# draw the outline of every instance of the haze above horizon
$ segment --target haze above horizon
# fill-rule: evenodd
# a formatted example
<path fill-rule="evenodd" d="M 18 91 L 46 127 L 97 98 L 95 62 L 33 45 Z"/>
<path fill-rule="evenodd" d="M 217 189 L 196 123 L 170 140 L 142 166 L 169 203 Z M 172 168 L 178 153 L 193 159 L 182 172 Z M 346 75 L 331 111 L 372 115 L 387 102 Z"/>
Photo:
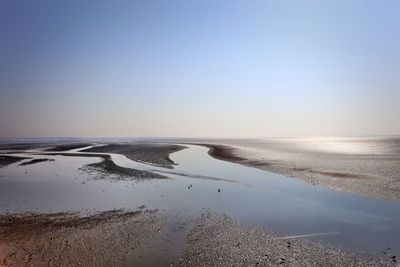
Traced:
<path fill-rule="evenodd" d="M 182 1 L 10 1 L 0 1 L 0 137 L 88 136 L 229 137 L 348 135 L 400 135 L 400 22 L 398 1 L 310 1 Z"/>

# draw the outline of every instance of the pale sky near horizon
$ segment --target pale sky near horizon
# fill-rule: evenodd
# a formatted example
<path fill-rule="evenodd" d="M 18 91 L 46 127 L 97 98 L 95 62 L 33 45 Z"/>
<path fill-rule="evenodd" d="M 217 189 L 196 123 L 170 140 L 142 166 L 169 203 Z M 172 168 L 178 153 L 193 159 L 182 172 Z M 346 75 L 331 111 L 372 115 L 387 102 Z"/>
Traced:
<path fill-rule="evenodd" d="M 20 1 L 6 0 L 0 2 L 0 137 L 81 136 L 166 136 L 189 137 L 243 137 L 341 135 L 391 135 L 400 134 L 400 6 L 400 1 L 343 0 L 339 1 L 288 1 L 284 0 L 258 1 L 196 1 L 192 0 L 126 1 Z"/>

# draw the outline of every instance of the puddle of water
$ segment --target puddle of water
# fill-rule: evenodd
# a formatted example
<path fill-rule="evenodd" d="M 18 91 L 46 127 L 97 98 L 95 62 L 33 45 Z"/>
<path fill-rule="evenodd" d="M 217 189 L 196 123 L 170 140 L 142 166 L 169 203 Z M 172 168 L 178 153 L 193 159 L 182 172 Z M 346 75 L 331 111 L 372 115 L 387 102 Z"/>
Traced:
<path fill-rule="evenodd" d="M 390 246 L 397 253 L 400 249 L 400 204 L 396 202 L 386 201 L 315 187 L 298 180 L 240 165 L 214 159 L 207 154 L 208 148 L 196 146 L 188 146 L 189 148 L 172 154 L 171 159 L 178 164 L 173 171 L 185 175 L 165 174 L 172 179 L 164 180 L 149 180 L 138 182 L 103 180 L 95 179 L 99 175 L 83 173 L 78 169 L 84 165 L 97 162 L 99 158 L 72 157 L 48 155 L 44 156 L 32 155 L 33 158 L 53 158 L 55 162 L 44 162 L 20 167 L 17 163 L 0 169 L 0 213 L 11 212 L 42 212 L 79 211 L 83 213 L 90 213 L 121 208 L 134 210 L 143 204 L 148 209 L 158 209 L 166 214 L 180 214 L 179 221 L 188 223 L 206 208 L 233 216 L 243 222 L 255 225 L 290 238 L 312 238 L 332 245 L 345 247 L 358 252 L 378 253 Z M 119 166 L 164 172 L 166 169 L 132 161 L 121 155 L 112 154 L 112 159 Z M 146 251 L 142 254 L 155 253 L 168 241 L 154 241 L 153 250 Z M 198 177 L 212 177 L 235 181 L 231 182 L 222 180 L 200 179 Z M 174 224 L 172 221 L 166 229 L 173 229 Z M 169 240 L 180 240 L 178 233 L 175 239 L 170 236 Z M 197 175 L 196 179 L 187 175 Z M 173 241 L 177 244 L 182 241 Z"/>
<path fill-rule="evenodd" d="M 177 214 L 171 215 L 171 214 L 166 217 L 166 226 L 162 229 L 160 234 L 146 244 L 142 244 L 135 252 L 135 256 L 130 260 L 128 260 L 126 266 L 179 266 L 179 258 L 184 248 L 184 245 L 186 241 L 186 237 L 194 225 L 195 217 L 190 219 L 187 213 L 183 215 Z"/>

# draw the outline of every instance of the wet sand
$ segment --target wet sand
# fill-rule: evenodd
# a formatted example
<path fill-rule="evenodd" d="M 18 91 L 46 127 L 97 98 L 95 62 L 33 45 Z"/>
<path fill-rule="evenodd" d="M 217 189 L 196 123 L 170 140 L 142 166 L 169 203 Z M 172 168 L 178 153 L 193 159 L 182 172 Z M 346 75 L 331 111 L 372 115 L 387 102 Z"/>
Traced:
<path fill-rule="evenodd" d="M 247 225 L 242 224 L 228 216 L 218 215 L 208 212 L 201 216 L 187 237 L 187 242 L 180 261 L 181 266 L 295 266 L 394 266 L 397 261 L 389 254 L 382 258 L 378 259 L 374 259 L 353 254 L 337 249 L 326 247 L 299 239 L 288 238 L 284 239 L 280 238 L 275 235 Z"/>
<path fill-rule="evenodd" d="M 83 217 L 76 213 L 36 214 L 10 214 L 0 215 L 0 266 L 129 266 L 133 263 L 144 262 L 149 266 L 167 260 L 163 258 L 152 258 L 153 256 L 162 257 L 169 253 L 170 240 L 185 238 L 183 242 L 178 245 L 174 254 L 167 257 L 168 262 L 174 262 L 180 266 L 397 266 L 397 258 L 389 248 L 381 258 L 358 255 L 335 248 L 331 248 L 297 238 L 280 238 L 272 233 L 240 223 L 231 217 L 208 212 L 199 217 L 196 223 L 181 222 L 177 225 L 190 225 L 190 229 L 180 229 L 164 232 L 166 214 L 152 211 L 140 212 L 127 212 L 116 210 Z M 253 144 L 250 150 L 246 142 L 240 144 L 227 142 L 223 144 L 201 143 L 211 148 L 209 152 L 214 157 L 268 170 L 275 163 L 259 157 L 260 144 Z M 102 158 L 102 162 L 86 165 L 85 169 L 103 173 L 104 177 L 120 176 L 135 179 L 141 176 L 133 169 L 120 167 L 114 163 L 109 155 L 56 152 L 51 155 L 98 157 Z M 135 145 L 130 146 L 124 153 L 142 161 L 164 166 L 172 166 L 173 162 L 167 152 L 184 148 L 180 146 L 170 148 L 168 144 L 145 149 L 143 144 L 136 144 L 143 152 L 132 152 Z M 340 172 L 329 169 L 312 169 L 313 176 L 318 172 L 322 172 L 326 179 L 334 177 L 347 181 L 365 179 L 362 173 L 352 172 Z M 119 150 L 121 145 L 110 144 L 106 151 L 90 151 L 104 153 Z M 305 168 L 289 166 L 291 171 L 305 172 Z M 158 246 L 154 247 L 154 241 L 161 238 L 162 242 Z M 319 158 L 322 152 L 308 152 Z M 145 259 L 139 258 L 143 255 L 154 255 Z M 141 178 L 147 178 L 150 173 Z M 342 153 L 335 156 L 342 157 Z"/>
<path fill-rule="evenodd" d="M 100 177 L 104 179 L 132 180 L 155 179 L 167 179 L 167 177 L 163 175 L 157 174 L 153 172 L 146 171 L 129 168 L 125 168 L 117 165 L 110 159 L 112 158 L 107 158 L 98 163 L 88 164 L 80 169 L 87 172 L 97 172 L 101 174 Z"/>
<path fill-rule="evenodd" d="M 0 266 L 120 266 L 134 257 L 135 249 L 147 240 L 151 240 L 159 233 L 163 226 L 163 220 L 155 211 L 135 212 L 116 211 L 110 211 L 87 217 L 79 217 L 79 214 L 69 213 L 47 214 L 26 214 L 0 215 Z"/>
<path fill-rule="evenodd" d="M 110 144 L 103 146 L 90 148 L 82 151 L 83 152 L 111 153 L 121 154 L 132 160 L 156 165 L 162 167 L 167 168 L 171 168 L 175 163 L 168 157 L 172 153 L 184 149 L 184 147 L 182 146 L 167 144 L 142 144 Z"/>
<path fill-rule="evenodd" d="M 130 266 L 135 263 L 139 266 L 172 266 L 362 266 L 397 266 L 397 257 L 388 250 L 380 257 L 371 257 L 358 255 L 336 248 L 331 248 L 300 239 L 288 237 L 284 238 L 251 226 L 243 224 L 226 215 L 220 215 L 207 211 L 192 223 L 181 222 L 167 227 L 165 217 L 156 211 L 147 211 L 125 212 L 121 210 L 115 210 L 100 213 L 92 216 L 82 217 L 74 213 L 40 214 L 16 214 L 0 216 L 0 266 Z"/>
<path fill-rule="evenodd" d="M 157 174 L 153 172 L 134 169 L 132 168 L 127 168 L 116 165 L 112 160 L 110 155 L 104 154 L 84 153 L 79 153 L 57 152 L 53 153 L 50 154 L 46 153 L 41 153 L 41 155 L 56 155 L 74 157 L 93 157 L 100 158 L 103 160 L 100 162 L 86 165 L 81 168 L 82 171 L 87 172 L 96 172 L 99 174 L 99 178 L 103 179 L 122 180 L 130 180 L 135 181 L 145 179 L 167 179 L 167 177 L 163 175 Z"/>
<path fill-rule="evenodd" d="M 20 165 L 23 166 L 34 164 L 42 162 L 45 162 L 54 161 L 54 159 L 32 159 L 32 160 L 21 163 Z"/>
<path fill-rule="evenodd" d="M 28 159 L 28 157 L 20 157 L 4 155 L 0 155 L 0 168 L 7 165 L 21 161 L 25 159 Z"/>
<path fill-rule="evenodd" d="M 281 174 L 289 177 L 301 179 L 311 184 L 338 190 L 379 198 L 400 201 L 400 138 L 363 139 L 355 138 L 334 139 L 278 139 L 256 140 L 212 140 L 199 143 L 210 148 L 209 154 L 218 159 L 225 160 Z"/>
<path fill-rule="evenodd" d="M 44 147 L 47 145 L 43 143 L 3 143 L 5 144 L 0 144 L 0 151 L 3 150 L 24 151 L 22 150 L 25 150 L 34 149 Z"/>
<path fill-rule="evenodd" d="M 83 148 L 92 145 L 91 143 L 70 143 L 66 144 L 56 145 L 52 147 L 45 150 L 46 151 L 51 151 L 55 152 L 62 151 L 66 151 L 74 149 Z"/>
<path fill-rule="evenodd" d="M 55 152 L 60 151 L 64 151 L 81 148 L 86 147 L 91 145 L 91 143 L 85 142 L 75 142 L 61 141 L 55 142 L 43 140 L 31 143 L 0 143 L 0 151 L 3 150 L 20 151 L 36 149 L 42 149 L 45 151 L 53 151 Z"/>

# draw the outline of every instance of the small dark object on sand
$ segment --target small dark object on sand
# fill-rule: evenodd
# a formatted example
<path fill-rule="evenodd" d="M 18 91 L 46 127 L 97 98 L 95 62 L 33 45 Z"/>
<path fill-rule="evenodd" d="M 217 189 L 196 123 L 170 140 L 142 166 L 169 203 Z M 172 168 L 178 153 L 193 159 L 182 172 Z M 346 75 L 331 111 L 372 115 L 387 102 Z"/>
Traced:
<path fill-rule="evenodd" d="M 291 243 L 290 242 L 286 242 L 287 246 L 287 248 L 291 248 Z"/>
<path fill-rule="evenodd" d="M 216 190 L 219 192 L 221 192 L 221 189 Z"/>

